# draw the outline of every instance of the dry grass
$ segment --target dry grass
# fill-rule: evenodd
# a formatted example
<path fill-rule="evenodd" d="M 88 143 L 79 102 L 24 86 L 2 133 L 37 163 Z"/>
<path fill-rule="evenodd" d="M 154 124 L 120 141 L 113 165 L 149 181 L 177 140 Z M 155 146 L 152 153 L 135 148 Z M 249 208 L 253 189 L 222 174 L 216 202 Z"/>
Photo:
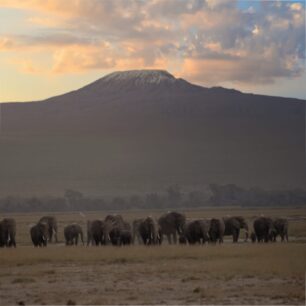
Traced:
<path fill-rule="evenodd" d="M 20 298 L 31 304 L 65 304 L 64 296 L 83 304 L 225 304 L 304 304 L 304 276 L 306 268 L 306 244 L 260 244 L 247 244 L 212 246 L 175 246 L 149 247 L 138 246 L 130 247 L 63 247 L 53 246 L 43 249 L 35 249 L 31 247 L 20 247 L 16 249 L 5 249 L 0 252 L 0 298 L 1 304 L 14 304 Z"/>

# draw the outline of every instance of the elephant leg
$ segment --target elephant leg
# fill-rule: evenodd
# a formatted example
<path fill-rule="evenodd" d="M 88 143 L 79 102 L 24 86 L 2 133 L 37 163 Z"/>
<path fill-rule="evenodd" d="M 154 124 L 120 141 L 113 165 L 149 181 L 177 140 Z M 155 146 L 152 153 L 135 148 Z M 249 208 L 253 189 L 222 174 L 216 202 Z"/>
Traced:
<path fill-rule="evenodd" d="M 206 234 L 204 237 L 204 241 L 203 239 L 204 244 L 207 242 L 209 242 L 209 236 Z"/>
<path fill-rule="evenodd" d="M 176 231 L 173 235 L 173 240 L 174 244 L 177 244 L 177 236 Z"/>
<path fill-rule="evenodd" d="M 143 244 L 143 242 L 140 235 L 138 233 L 137 236 L 137 240 L 139 245 Z"/>
<path fill-rule="evenodd" d="M 240 229 L 237 229 L 236 236 L 236 242 L 238 242 L 240 234 Z"/>
<path fill-rule="evenodd" d="M 167 234 L 168 243 L 171 244 L 172 244 L 171 237 L 171 235 L 169 234 Z"/>
<path fill-rule="evenodd" d="M 233 240 L 233 243 L 237 243 L 238 241 L 239 234 L 237 229 L 234 229 L 233 232 L 232 236 Z"/>
<path fill-rule="evenodd" d="M 57 233 L 58 232 L 54 230 L 54 234 L 55 242 L 58 243 Z"/>
<path fill-rule="evenodd" d="M 269 242 L 269 235 L 266 235 L 264 238 L 264 242 L 267 243 Z"/>
<path fill-rule="evenodd" d="M 78 236 L 76 236 L 75 240 L 75 244 L 77 247 L 78 243 Z"/>
<path fill-rule="evenodd" d="M 16 244 L 15 237 L 13 237 L 11 241 L 11 246 L 14 246 L 12 247 L 16 248 Z"/>

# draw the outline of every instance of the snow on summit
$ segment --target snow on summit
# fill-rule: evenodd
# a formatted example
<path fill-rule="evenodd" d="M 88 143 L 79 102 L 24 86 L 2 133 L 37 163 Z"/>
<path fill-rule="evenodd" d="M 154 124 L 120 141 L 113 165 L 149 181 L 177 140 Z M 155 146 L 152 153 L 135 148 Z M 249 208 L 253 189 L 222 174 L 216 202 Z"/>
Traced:
<path fill-rule="evenodd" d="M 102 78 L 101 81 L 106 82 L 118 83 L 123 82 L 131 82 L 136 85 L 155 84 L 159 84 L 165 82 L 169 83 L 173 83 L 177 80 L 175 77 L 166 71 L 162 70 L 132 70 L 130 71 L 122 71 L 114 72 Z"/>

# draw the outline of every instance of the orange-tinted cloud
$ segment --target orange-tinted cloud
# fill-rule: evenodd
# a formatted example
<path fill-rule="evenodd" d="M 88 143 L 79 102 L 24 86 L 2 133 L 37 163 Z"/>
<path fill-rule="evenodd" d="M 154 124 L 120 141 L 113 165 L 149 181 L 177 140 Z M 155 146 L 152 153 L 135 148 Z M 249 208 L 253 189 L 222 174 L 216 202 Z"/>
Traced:
<path fill-rule="evenodd" d="M 58 49 L 54 52 L 53 57 L 54 61 L 52 69 L 52 73 L 69 73 L 80 72 L 92 69 L 106 69 L 113 68 L 116 63 L 115 59 L 111 52 L 106 45 L 98 46 L 77 46 L 70 46 Z"/>
<path fill-rule="evenodd" d="M 305 12 L 301 3 L 277 3 L 277 9 L 273 2 L 265 2 L 257 10 L 250 7 L 246 10 L 238 9 L 234 1 L 228 0 L 185 1 L 171 0 L 138 1 L 128 0 L 105 1 L 93 0 L 63 1 L 59 0 L 0 0 L 0 7 L 16 8 L 27 11 L 26 23 L 38 27 L 30 35 L 26 30 L 18 35 L 10 33 L 9 25 L 5 36 L 0 37 L 0 51 L 17 53 L 24 62 L 24 72 L 38 72 L 35 54 L 44 54 L 52 60 L 46 65 L 49 74 L 59 74 L 81 72 L 97 69 L 110 69 L 171 68 L 183 77 L 203 83 L 216 83 L 226 81 L 255 82 L 262 83 L 282 77 L 288 78 L 300 75 L 303 70 L 303 60 L 305 56 Z M 32 52 L 31 62 L 27 61 Z"/>

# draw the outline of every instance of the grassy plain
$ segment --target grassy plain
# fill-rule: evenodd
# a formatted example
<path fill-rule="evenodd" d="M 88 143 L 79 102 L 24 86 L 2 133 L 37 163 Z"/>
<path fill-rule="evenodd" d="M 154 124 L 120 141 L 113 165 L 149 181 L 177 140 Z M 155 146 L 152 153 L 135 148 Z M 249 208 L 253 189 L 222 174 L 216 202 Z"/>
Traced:
<path fill-rule="evenodd" d="M 92 212 L 85 215 L 78 213 L 55 213 L 59 223 L 59 244 L 50 244 L 44 249 L 35 249 L 31 246 L 28 227 L 46 213 L 5 215 L 15 217 L 18 226 L 17 249 L 0 249 L 0 305 L 12 305 L 22 301 L 26 304 L 65 304 L 74 302 L 78 304 L 266 304 L 305 304 L 306 234 L 306 209 L 253 209 L 243 210 L 236 208 L 194 210 L 185 211 L 188 218 L 222 216 L 239 214 L 248 218 L 250 225 L 255 217 L 262 214 L 272 216 L 287 216 L 290 221 L 290 243 L 261 244 L 241 243 L 233 245 L 228 239 L 223 245 L 189 246 L 170 246 L 166 244 L 159 247 L 147 247 L 136 245 L 128 247 L 88 247 L 82 246 L 66 248 L 63 244 L 63 226 L 71 222 L 79 222 L 85 228 L 86 219 L 104 218 L 108 212 Z M 147 215 L 159 216 L 163 211 L 126 211 L 121 214 L 128 220 Z"/>

